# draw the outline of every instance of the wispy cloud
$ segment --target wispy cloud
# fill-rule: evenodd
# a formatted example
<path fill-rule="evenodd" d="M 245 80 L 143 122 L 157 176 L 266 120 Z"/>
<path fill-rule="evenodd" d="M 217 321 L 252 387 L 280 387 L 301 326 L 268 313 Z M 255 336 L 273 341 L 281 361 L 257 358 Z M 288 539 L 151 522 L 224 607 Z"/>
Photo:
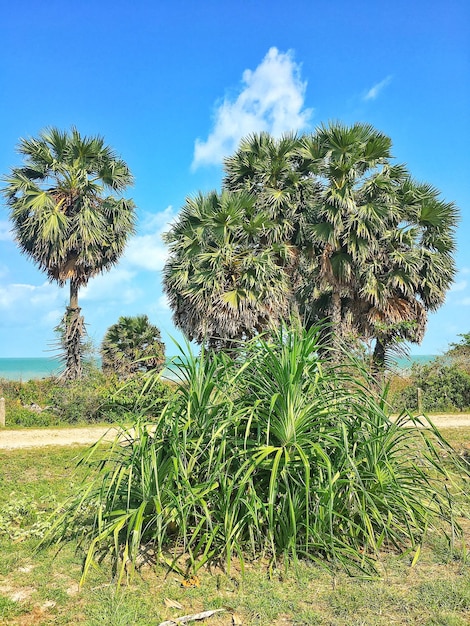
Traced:
<path fill-rule="evenodd" d="M 31 319 L 39 320 L 42 326 L 43 316 L 54 307 L 58 307 L 62 304 L 63 296 L 63 291 L 56 285 L 46 282 L 40 285 L 22 284 L 4 284 L 0 285 L 0 313 L 2 320 L 5 324 L 15 323 L 16 324 L 29 323 Z"/>
<path fill-rule="evenodd" d="M 175 217 L 177 213 L 171 204 L 167 208 L 156 213 L 145 211 L 139 216 L 139 231 L 145 233 L 150 233 L 159 230 L 165 230 Z"/>
<path fill-rule="evenodd" d="M 134 237 L 128 244 L 123 260 L 124 264 L 137 268 L 153 271 L 159 271 L 163 269 L 168 253 L 167 249 L 162 241 L 161 232 L 155 232 L 157 233 L 138 236 Z"/>
<path fill-rule="evenodd" d="M 304 100 L 307 83 L 301 80 L 301 67 L 294 60 L 292 52 L 283 53 L 273 46 L 258 67 L 254 70 L 246 69 L 243 74 L 241 91 L 235 99 L 226 98 L 217 107 L 214 116 L 214 127 L 206 141 L 196 140 L 192 167 L 194 169 L 202 165 L 219 164 L 224 157 L 235 150 L 241 138 L 253 132 L 267 131 L 276 136 L 289 131 L 297 131 L 307 127 L 311 118 L 313 110 L 304 108 Z"/>
<path fill-rule="evenodd" d="M 117 267 L 104 274 L 94 277 L 80 292 L 80 299 L 85 301 L 106 302 L 107 304 L 120 303 L 128 304 L 134 302 L 141 294 L 140 290 L 135 286 L 135 273 L 127 269 L 121 267 Z"/>
<path fill-rule="evenodd" d="M 386 78 L 372 86 L 365 94 L 363 98 L 365 101 L 371 100 L 375 100 L 383 89 L 391 83 L 392 79 L 392 75 L 386 76 Z"/>
<path fill-rule="evenodd" d="M 168 298 L 166 295 L 163 295 L 158 298 L 157 302 L 157 306 L 159 310 L 169 311 L 170 310 L 170 306 Z"/>
<path fill-rule="evenodd" d="M 163 211 L 153 214 L 148 213 L 144 215 L 141 226 L 141 234 L 134 236 L 129 242 L 122 260 L 122 265 L 129 267 L 153 271 L 161 271 L 166 261 L 168 255 L 168 251 L 162 239 L 162 234 L 169 229 L 172 222 L 178 213 L 170 206 Z"/>
<path fill-rule="evenodd" d="M 0 241 L 12 241 L 13 237 L 11 231 L 11 225 L 8 221 L 2 220 L 0 220 Z"/>
<path fill-rule="evenodd" d="M 449 291 L 452 292 L 459 292 L 463 291 L 467 288 L 468 282 L 465 280 L 461 280 L 459 281 L 454 283 L 451 287 Z"/>

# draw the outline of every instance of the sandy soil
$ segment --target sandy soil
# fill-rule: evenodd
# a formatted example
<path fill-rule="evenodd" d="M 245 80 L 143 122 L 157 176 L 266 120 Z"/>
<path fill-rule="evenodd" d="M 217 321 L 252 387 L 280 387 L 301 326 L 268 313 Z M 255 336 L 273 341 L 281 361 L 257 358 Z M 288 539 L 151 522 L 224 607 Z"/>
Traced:
<path fill-rule="evenodd" d="M 18 429 L 12 430 L 0 428 L 0 449 L 14 449 L 34 447 L 76 445 L 85 445 L 94 443 L 103 437 L 107 440 L 111 440 L 115 437 L 116 430 L 110 427 L 94 426 L 87 427 L 67 428 Z"/>
<path fill-rule="evenodd" d="M 42 429 L 0 429 L 0 449 L 13 449 L 50 446 L 85 445 L 94 443 L 102 437 L 106 440 L 112 440 L 116 433 L 116 429 L 110 427 L 96 426 L 89 427 Z M 470 427 L 470 414 L 432 415 L 432 422 L 439 428 L 457 428 Z"/>

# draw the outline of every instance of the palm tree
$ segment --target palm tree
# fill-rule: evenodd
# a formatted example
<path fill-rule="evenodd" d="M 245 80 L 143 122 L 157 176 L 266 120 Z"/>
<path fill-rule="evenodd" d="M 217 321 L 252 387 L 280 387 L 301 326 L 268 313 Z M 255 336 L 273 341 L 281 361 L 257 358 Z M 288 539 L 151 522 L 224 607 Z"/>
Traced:
<path fill-rule="evenodd" d="M 424 336 L 428 312 L 434 311 L 442 305 L 455 276 L 455 264 L 453 256 L 455 249 L 455 230 L 458 219 L 458 211 L 454 204 L 442 200 L 438 190 L 427 184 L 421 184 L 407 178 L 397 191 L 398 210 L 395 222 L 383 234 L 380 254 L 368 264 L 368 273 L 376 269 L 375 282 L 382 285 L 380 299 L 375 294 L 375 288 L 365 296 L 370 305 L 366 325 L 370 324 L 376 340 L 373 360 L 379 365 L 384 362 L 387 347 L 396 345 L 397 341 L 406 340 L 419 343 Z M 363 284 L 368 284 L 368 278 L 364 275 Z"/>
<path fill-rule="evenodd" d="M 162 341 L 159 329 L 150 322 L 147 315 L 140 315 L 135 317 L 121 316 L 117 322 L 108 328 L 101 345 L 102 366 L 103 372 L 115 372 L 122 378 L 126 378 L 131 375 L 152 370 L 161 370 L 165 362 L 165 347 Z"/>
<path fill-rule="evenodd" d="M 305 161 L 299 155 L 301 144 L 300 138 L 292 134 L 285 135 L 278 139 L 272 137 L 266 131 L 243 139 L 234 155 L 225 159 L 224 164 L 225 173 L 224 187 L 232 191 L 246 191 L 254 197 L 257 209 L 268 214 L 271 220 L 271 227 L 263 234 L 263 241 L 270 244 L 275 243 L 288 247 L 290 251 L 289 263 L 283 264 L 290 286 L 291 296 L 289 304 L 289 316 L 297 319 L 299 315 L 298 302 L 298 292 L 302 288 L 306 251 L 311 248 L 309 239 L 305 237 L 305 229 L 308 222 L 309 208 L 321 190 L 318 178 L 305 168 Z"/>
<path fill-rule="evenodd" d="M 406 340 L 420 342 L 424 333 L 428 313 L 441 305 L 454 276 L 455 228 L 458 212 L 455 206 L 442 200 L 434 187 L 413 182 L 405 166 L 392 162 L 391 139 L 370 125 L 358 123 L 350 126 L 332 122 L 301 138 L 291 134 L 276 140 L 266 133 L 252 135 L 243 140 L 235 154 L 225 160 L 224 192 L 234 208 L 242 194 L 251 198 L 237 219 L 221 211 L 218 194 L 187 202 L 179 221 L 168 236 L 172 252 L 165 280 L 177 324 L 197 340 L 207 336 L 248 337 L 282 315 L 299 315 L 307 328 L 325 317 L 330 321 L 331 335 L 337 347 L 346 338 L 375 341 L 374 359 L 380 366 L 388 349 Z M 279 275 L 281 288 L 268 315 L 260 315 L 246 324 L 239 312 L 228 310 L 213 296 L 225 292 L 228 275 L 231 295 L 244 290 L 241 268 L 247 268 L 255 250 L 257 258 L 267 255 L 264 279 L 268 283 Z M 265 295 L 249 290 L 250 298 L 238 302 L 262 303 L 267 293 L 275 294 L 272 282 Z M 252 221 L 255 215 L 262 226 L 247 234 L 239 224 Z M 224 295 L 225 306 L 232 296 Z M 220 236 L 224 228 L 229 238 Z M 263 285 L 260 273 L 257 285 Z"/>
<path fill-rule="evenodd" d="M 40 133 L 39 138 L 20 139 L 19 152 L 24 156 L 24 166 L 12 169 L 6 180 L 7 186 L 3 191 L 10 209 L 10 217 L 19 247 L 52 280 L 62 285 L 70 281 L 70 301 L 65 315 L 63 343 L 66 351 L 64 378 L 77 379 L 82 375 L 81 356 L 81 345 L 85 330 L 78 302 L 78 291 L 94 276 L 109 269 L 116 264 L 135 225 L 135 207 L 133 201 L 116 196 L 133 181 L 129 168 L 104 141 L 102 137 L 82 137 L 76 128 L 67 133 L 52 127 Z"/>
<path fill-rule="evenodd" d="M 170 257 L 164 268 L 164 287 L 174 313 L 175 324 L 185 332 L 189 339 L 213 348 L 229 348 L 236 341 L 251 337 L 265 328 L 276 324 L 288 311 L 290 291 L 283 265 L 289 264 L 290 248 L 282 243 L 267 243 L 264 236 L 277 226 L 267 213 L 256 208 L 254 198 L 245 192 L 224 191 L 220 195 L 215 192 L 188 199 L 176 222 L 164 238 L 170 246 Z"/>
<path fill-rule="evenodd" d="M 334 337 L 344 337 L 349 333 L 364 339 L 375 338 L 374 360 L 379 364 L 383 363 L 386 349 L 404 339 L 419 342 L 424 334 L 428 311 L 436 309 L 442 302 L 454 276 L 455 268 L 452 254 L 455 248 L 454 235 L 457 213 L 455 205 L 440 200 L 436 189 L 412 181 L 405 166 L 391 164 L 391 139 L 366 124 L 356 124 L 350 127 L 339 124 L 320 127 L 316 133 L 303 139 L 301 151 L 307 169 L 321 180 L 323 189 L 311 208 L 307 230 L 311 235 L 314 252 L 310 266 L 311 276 L 303 290 L 314 296 L 302 303 L 315 307 L 315 294 L 324 307 L 323 312 L 331 321 Z"/>

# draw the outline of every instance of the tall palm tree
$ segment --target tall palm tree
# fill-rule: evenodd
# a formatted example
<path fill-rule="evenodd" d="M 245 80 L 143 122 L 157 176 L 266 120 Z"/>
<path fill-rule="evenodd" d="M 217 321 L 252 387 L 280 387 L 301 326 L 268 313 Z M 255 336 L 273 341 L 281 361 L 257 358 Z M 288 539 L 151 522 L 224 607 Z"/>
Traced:
<path fill-rule="evenodd" d="M 323 191 L 311 208 L 309 231 L 315 251 L 310 267 L 311 277 L 304 289 L 322 295 L 316 302 L 328 305 L 324 313 L 329 316 L 335 337 L 343 337 L 349 332 L 363 339 L 375 338 L 374 360 L 380 365 L 384 361 L 386 348 L 403 339 L 420 342 L 424 333 L 428 311 L 436 309 L 442 302 L 454 276 L 455 267 L 452 255 L 455 249 L 454 232 L 458 214 L 455 205 L 440 200 L 436 189 L 412 181 L 405 167 L 391 164 L 391 140 L 368 124 L 356 124 L 350 127 L 339 124 L 320 127 L 316 133 L 303 139 L 301 153 L 307 168 L 322 181 Z M 315 307 L 315 297 L 303 301 Z"/>
<path fill-rule="evenodd" d="M 381 284 L 381 297 L 377 297 L 374 286 L 368 293 L 366 288 L 360 295 L 368 301 L 369 307 L 366 318 L 366 324 L 372 327 L 372 335 L 376 338 L 374 360 L 377 364 L 383 364 L 387 347 L 392 346 L 398 341 L 407 340 L 419 343 L 424 335 L 428 312 L 434 311 L 442 305 L 447 291 L 451 285 L 456 271 L 453 255 L 455 248 L 455 230 L 458 219 L 458 211 L 455 205 L 441 199 L 438 190 L 427 184 L 421 184 L 407 178 L 397 191 L 397 201 L 399 208 L 396 221 L 383 234 L 380 254 L 367 264 L 367 274 L 376 271 L 375 283 Z M 370 284 L 365 272 L 362 282 L 364 286 Z"/>
<path fill-rule="evenodd" d="M 290 249 L 281 243 L 267 243 L 264 236 L 277 226 L 267 213 L 256 208 L 254 198 L 245 192 L 224 191 L 220 195 L 215 192 L 188 199 L 176 222 L 164 238 L 170 246 L 170 257 L 164 268 L 164 287 L 174 313 L 175 324 L 185 332 L 188 338 L 213 348 L 229 348 L 236 341 L 251 337 L 270 325 L 274 325 L 287 313 L 290 294 L 289 284 L 282 265 L 289 263 Z"/>
<path fill-rule="evenodd" d="M 332 123 L 318 128 L 314 133 L 300 137 L 289 135 L 276 139 L 265 133 L 252 135 L 243 140 L 235 154 L 225 160 L 224 192 L 234 208 L 243 194 L 249 194 L 250 200 L 236 219 L 221 211 L 221 198 L 215 194 L 187 202 L 179 221 L 169 234 L 172 256 L 166 270 L 166 287 L 177 323 L 193 337 L 224 334 L 235 337 L 249 336 L 280 314 L 299 314 L 305 325 L 310 326 L 325 318 L 329 319 L 334 343 L 338 345 L 346 338 L 375 341 L 375 360 L 379 364 L 384 361 L 386 350 L 405 340 L 419 342 L 424 334 L 428 312 L 441 305 L 454 276 L 455 227 L 459 212 L 455 206 L 440 199 L 437 190 L 412 180 L 405 166 L 393 163 L 390 138 L 369 125 Z M 267 257 L 263 280 L 270 281 L 279 276 L 281 289 L 268 315 L 258 315 L 257 321 L 245 324 L 239 310 L 225 310 L 212 296 L 224 293 L 224 301 L 228 306 L 227 283 L 232 295 L 244 291 L 242 268 L 251 262 L 254 251 L 257 258 Z M 251 298 L 239 300 L 259 305 L 266 296 L 247 290 Z M 255 215 L 262 226 L 248 233 L 239 225 L 253 221 Z M 275 294 L 274 286 L 271 282 L 267 293 Z M 257 286 L 264 285 L 259 274 Z"/>
<path fill-rule="evenodd" d="M 122 379 L 142 371 L 159 370 L 163 367 L 165 360 L 165 347 L 162 341 L 159 329 L 150 322 L 147 315 L 133 316 L 121 316 L 118 321 L 107 329 L 101 345 L 102 367 L 104 372 L 116 372 Z"/>
<path fill-rule="evenodd" d="M 3 192 L 10 209 L 10 217 L 19 247 L 52 280 L 62 285 L 70 281 L 70 301 L 65 315 L 63 341 L 66 352 L 64 377 L 72 380 L 81 376 L 81 343 L 85 331 L 78 301 L 79 288 L 85 286 L 92 277 L 111 268 L 118 260 L 135 226 L 135 207 L 132 201 L 118 196 L 133 180 L 128 167 L 104 141 L 102 137 L 82 137 L 76 128 L 67 133 L 52 127 L 40 133 L 39 138 L 21 139 L 18 150 L 24 159 L 24 165 L 12 169 L 6 180 L 7 185 Z"/>
<path fill-rule="evenodd" d="M 295 317 L 299 315 L 297 294 L 302 284 L 302 276 L 306 249 L 310 247 L 310 241 L 305 236 L 305 229 L 308 222 L 309 207 L 321 190 L 319 179 L 305 167 L 305 161 L 299 155 L 301 141 L 299 137 L 293 134 L 287 134 L 278 139 L 264 132 L 257 134 L 253 134 L 242 140 L 236 152 L 224 161 L 225 176 L 224 187 L 232 191 L 247 191 L 254 197 L 257 209 L 268 214 L 271 219 L 271 227 L 264 234 L 263 241 L 270 244 L 275 243 L 290 247 L 289 263 L 283 265 L 291 288 L 291 297 L 289 305 L 289 315 Z"/>

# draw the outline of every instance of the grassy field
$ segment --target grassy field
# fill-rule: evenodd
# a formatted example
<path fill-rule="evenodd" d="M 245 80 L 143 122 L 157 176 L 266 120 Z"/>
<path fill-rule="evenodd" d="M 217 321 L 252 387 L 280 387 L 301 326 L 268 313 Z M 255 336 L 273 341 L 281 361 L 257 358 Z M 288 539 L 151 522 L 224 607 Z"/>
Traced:
<path fill-rule="evenodd" d="M 135 625 L 149 626 L 179 616 L 217 608 L 226 609 L 204 622 L 216 626 L 234 624 L 273 625 L 377 626 L 409 624 L 431 626 L 463 626 L 470 623 L 470 562 L 462 545 L 451 551 L 441 536 L 431 537 L 416 565 L 410 568 L 410 557 L 401 558 L 385 553 L 380 566 L 382 577 L 376 580 L 353 579 L 340 572 L 334 575 L 314 566 L 301 563 L 269 573 L 264 562 L 247 564 L 244 575 L 234 567 L 230 576 L 216 569 L 200 571 L 199 586 L 186 588 L 177 574 L 149 565 L 142 567 L 127 584 L 117 588 L 111 582 L 111 571 L 106 561 L 90 575 L 84 588 L 78 589 L 83 555 L 71 543 L 59 552 L 52 548 L 34 551 L 48 515 L 82 477 L 74 469 L 81 448 L 51 448 L 34 450 L 0 451 L 0 506 L 0 623 L 24 625 L 34 624 Z M 470 428 L 445 431 L 446 438 L 463 451 L 470 444 Z M 470 526 L 466 524 L 466 547 L 470 549 Z"/>

